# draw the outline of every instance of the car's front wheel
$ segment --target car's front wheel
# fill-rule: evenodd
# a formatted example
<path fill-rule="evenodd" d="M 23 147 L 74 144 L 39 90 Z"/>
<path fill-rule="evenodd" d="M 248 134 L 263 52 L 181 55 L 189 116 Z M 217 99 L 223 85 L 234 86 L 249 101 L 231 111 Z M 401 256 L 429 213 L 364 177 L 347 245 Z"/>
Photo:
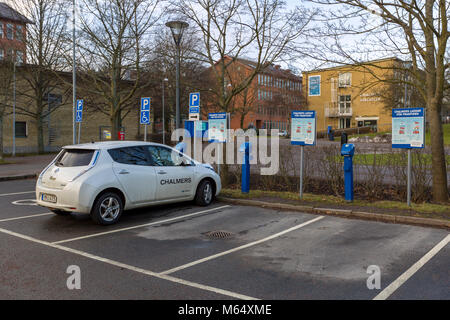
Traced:
<path fill-rule="evenodd" d="M 122 214 L 123 210 L 123 202 L 120 196 L 113 192 L 109 192 L 100 196 L 96 201 L 93 207 L 91 212 L 91 216 L 92 220 L 98 224 L 103 225 L 110 225 L 116 223 L 119 219 Z"/>
<path fill-rule="evenodd" d="M 197 189 L 195 200 L 196 204 L 203 206 L 205 206 L 209 205 L 212 201 L 214 197 L 214 190 L 212 182 L 209 180 L 203 180 L 199 185 Z"/>

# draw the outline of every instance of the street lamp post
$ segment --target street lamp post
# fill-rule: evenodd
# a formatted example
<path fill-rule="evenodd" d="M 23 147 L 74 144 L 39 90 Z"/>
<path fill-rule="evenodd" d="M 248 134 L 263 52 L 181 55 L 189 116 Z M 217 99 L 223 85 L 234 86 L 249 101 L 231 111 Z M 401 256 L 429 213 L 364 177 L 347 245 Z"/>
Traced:
<path fill-rule="evenodd" d="M 164 82 L 168 82 L 168 79 L 166 78 L 164 78 L 162 82 L 162 122 L 163 140 L 163 144 L 165 144 L 165 112 L 164 97 L 165 99 L 164 92 Z"/>
<path fill-rule="evenodd" d="M 72 54 L 73 68 L 72 72 L 73 72 L 72 78 L 73 82 L 73 120 L 73 129 L 73 143 L 75 146 L 76 142 L 76 46 L 75 39 L 76 35 L 75 28 L 76 19 L 75 21 L 76 7 L 76 0 L 73 0 L 73 19 L 72 21 L 73 25 L 72 32 L 73 40 Z"/>
<path fill-rule="evenodd" d="M 180 90 L 179 86 L 180 74 L 180 45 L 184 30 L 186 28 L 189 26 L 186 22 L 180 21 L 170 21 L 166 23 L 166 26 L 170 28 L 174 41 L 176 45 L 177 52 L 176 57 L 176 129 L 180 128 Z"/>
<path fill-rule="evenodd" d="M 13 68 L 13 141 L 12 152 L 12 156 L 15 156 L 16 152 L 16 131 L 15 127 L 16 119 L 16 61 L 14 61 Z"/>

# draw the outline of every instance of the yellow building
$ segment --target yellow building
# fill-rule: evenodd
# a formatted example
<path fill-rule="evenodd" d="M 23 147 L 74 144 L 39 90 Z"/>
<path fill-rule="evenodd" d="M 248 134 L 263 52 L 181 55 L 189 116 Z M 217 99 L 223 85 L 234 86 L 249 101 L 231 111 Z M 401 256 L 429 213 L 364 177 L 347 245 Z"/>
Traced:
<path fill-rule="evenodd" d="M 329 125 L 334 129 L 354 128 L 368 126 L 374 126 L 380 131 L 389 131 L 391 124 L 391 115 L 386 97 L 386 93 L 391 86 L 384 81 L 396 77 L 395 67 L 405 62 L 396 58 L 389 58 L 366 62 L 356 65 L 346 65 L 303 72 L 303 85 L 308 109 L 317 111 L 317 131 L 327 130 Z"/>

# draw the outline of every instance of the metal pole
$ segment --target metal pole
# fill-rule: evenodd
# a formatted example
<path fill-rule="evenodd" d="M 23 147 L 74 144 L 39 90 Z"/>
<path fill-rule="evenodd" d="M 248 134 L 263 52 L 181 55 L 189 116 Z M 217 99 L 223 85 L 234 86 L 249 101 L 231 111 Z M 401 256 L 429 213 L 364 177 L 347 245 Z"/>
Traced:
<path fill-rule="evenodd" d="M 146 143 L 147 139 L 147 124 L 144 124 L 144 140 Z"/>
<path fill-rule="evenodd" d="M 407 177 L 407 205 L 410 206 L 411 206 L 411 164 L 411 149 L 408 149 L 408 158 Z"/>
<path fill-rule="evenodd" d="M 76 0 L 73 0 L 73 53 L 73 82 L 73 144 L 77 143 L 76 142 L 76 121 L 75 123 L 76 117 L 76 67 L 75 50 L 76 46 L 75 41 L 76 32 L 75 34 L 75 22 L 76 24 L 75 17 L 75 10 Z"/>
<path fill-rule="evenodd" d="M 304 146 L 301 146 L 300 164 L 300 199 L 304 198 L 303 197 L 303 171 L 304 153 Z"/>
<path fill-rule="evenodd" d="M 81 129 L 81 122 L 79 122 L 78 131 L 78 144 L 80 144 Z"/>
<path fill-rule="evenodd" d="M 411 149 L 408 149 L 408 155 L 407 174 L 407 205 L 410 206 L 411 206 L 411 165 L 412 167 L 411 158 Z M 407 76 L 405 71 L 405 77 L 404 96 L 404 106 L 406 109 L 407 105 L 407 82 L 406 84 Z"/>
<path fill-rule="evenodd" d="M 164 83 L 165 79 L 163 79 L 162 84 L 162 120 L 163 138 L 163 144 L 165 144 L 165 114 L 164 97 Z"/>
<path fill-rule="evenodd" d="M 180 51 L 179 44 L 177 44 L 176 71 L 176 129 L 180 129 L 180 90 L 179 86 L 180 78 Z"/>
<path fill-rule="evenodd" d="M 16 152 L 16 131 L 15 133 L 16 113 L 15 111 L 16 107 L 16 62 L 14 62 L 13 71 L 13 139 L 12 156 L 15 156 Z"/>
<path fill-rule="evenodd" d="M 193 136 L 193 159 L 196 160 L 196 125 L 197 121 L 194 121 Z"/>
<path fill-rule="evenodd" d="M 217 151 L 218 157 L 218 162 L 217 160 L 218 166 L 218 174 L 220 177 L 220 149 L 221 145 L 222 144 L 218 143 L 218 153 Z"/>

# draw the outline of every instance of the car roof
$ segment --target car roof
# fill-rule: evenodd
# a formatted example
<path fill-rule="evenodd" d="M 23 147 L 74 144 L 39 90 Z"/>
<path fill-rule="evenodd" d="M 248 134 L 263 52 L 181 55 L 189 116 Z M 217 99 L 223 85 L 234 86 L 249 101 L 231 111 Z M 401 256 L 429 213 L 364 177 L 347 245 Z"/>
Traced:
<path fill-rule="evenodd" d="M 96 142 L 81 144 L 64 146 L 63 149 L 86 149 L 93 150 L 110 149 L 114 148 L 127 147 L 147 145 L 154 145 L 170 147 L 170 146 L 165 145 L 157 143 L 150 142 L 136 141 L 105 141 L 101 142 Z"/>

